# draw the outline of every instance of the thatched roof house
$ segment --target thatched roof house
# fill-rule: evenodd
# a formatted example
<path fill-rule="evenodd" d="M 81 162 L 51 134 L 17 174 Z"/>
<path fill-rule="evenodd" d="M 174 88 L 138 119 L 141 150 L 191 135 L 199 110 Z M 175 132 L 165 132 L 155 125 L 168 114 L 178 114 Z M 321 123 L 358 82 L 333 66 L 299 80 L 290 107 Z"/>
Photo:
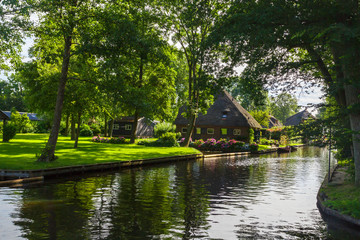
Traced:
<path fill-rule="evenodd" d="M 228 92 L 224 91 L 217 95 L 213 104 L 208 110 L 206 115 L 199 114 L 195 124 L 193 135 L 192 139 L 225 138 L 244 138 L 248 137 L 250 127 L 251 129 L 259 129 L 262 127 Z M 185 105 L 179 109 L 178 115 L 175 121 L 177 131 L 182 133 L 184 137 L 187 130 L 188 120 L 181 115 L 186 110 Z"/>
<path fill-rule="evenodd" d="M 315 117 L 305 109 L 306 110 L 304 110 L 293 115 L 286 119 L 285 126 L 294 126 L 298 125 L 304 121 L 308 119 L 315 119 Z"/>
<path fill-rule="evenodd" d="M 270 115 L 269 123 L 268 128 L 277 127 L 283 127 L 283 125 L 279 120 L 274 117 L 275 116 Z"/>
<path fill-rule="evenodd" d="M 116 119 L 114 122 L 113 132 L 112 134 L 113 136 L 117 136 L 130 137 L 134 126 L 134 117 L 122 117 L 124 118 Z M 142 117 L 138 119 L 136 134 L 137 137 L 145 138 L 154 136 L 154 128 L 158 121 L 151 121 L 143 117 Z"/>

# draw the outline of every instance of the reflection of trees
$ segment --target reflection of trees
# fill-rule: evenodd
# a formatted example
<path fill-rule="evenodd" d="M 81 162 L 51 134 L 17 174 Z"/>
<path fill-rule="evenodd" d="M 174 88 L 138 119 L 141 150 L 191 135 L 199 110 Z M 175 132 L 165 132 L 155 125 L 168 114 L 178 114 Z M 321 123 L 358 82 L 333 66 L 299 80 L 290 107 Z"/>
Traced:
<path fill-rule="evenodd" d="M 89 234 L 86 228 L 88 219 L 93 205 L 92 197 L 98 188 L 97 184 L 107 180 L 106 178 L 100 178 L 99 181 L 76 181 L 60 184 L 52 184 L 46 185 L 40 188 L 36 188 L 24 189 L 22 196 L 23 200 L 19 212 L 14 215 L 20 219 L 14 223 L 21 228 L 23 232 L 23 237 L 30 239 L 84 239 L 88 238 Z"/>

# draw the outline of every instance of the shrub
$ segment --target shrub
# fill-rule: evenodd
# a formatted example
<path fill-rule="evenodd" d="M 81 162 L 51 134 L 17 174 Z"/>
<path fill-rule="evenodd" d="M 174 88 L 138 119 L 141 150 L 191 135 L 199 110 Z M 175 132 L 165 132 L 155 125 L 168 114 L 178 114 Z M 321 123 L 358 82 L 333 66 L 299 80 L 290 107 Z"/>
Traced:
<path fill-rule="evenodd" d="M 169 132 L 165 132 L 167 133 L 162 134 L 157 142 L 158 142 L 159 146 L 174 147 L 179 147 L 179 142 L 178 144 L 177 139 L 182 135 L 179 133 Z"/>
<path fill-rule="evenodd" d="M 3 129 L 3 121 L 0 121 L 0 133 L 2 133 Z"/>
<path fill-rule="evenodd" d="M 162 123 L 158 123 L 154 128 L 154 136 L 156 137 L 160 137 L 164 134 L 170 132 L 171 132 L 175 133 L 176 127 L 176 126 L 170 123 L 164 122 Z"/>
<path fill-rule="evenodd" d="M 125 137 L 120 136 L 122 137 L 115 137 L 109 138 L 101 137 L 99 134 L 98 136 L 94 136 L 91 140 L 93 142 L 105 143 L 120 144 L 124 144 L 129 143 L 129 139 L 128 141 Z"/>
<path fill-rule="evenodd" d="M 249 128 L 249 142 L 250 144 L 253 143 L 254 139 L 254 130 L 251 128 Z"/>
<path fill-rule="evenodd" d="M 249 145 L 249 148 L 250 152 L 254 152 L 258 151 L 259 146 L 255 143 L 253 143 Z"/>
<path fill-rule="evenodd" d="M 260 139 L 260 144 L 263 145 L 270 145 L 271 143 L 271 141 L 264 138 Z"/>
<path fill-rule="evenodd" d="M 8 142 L 15 137 L 17 129 L 15 125 L 16 124 L 10 123 L 3 125 L 3 140 L 4 142 Z"/>
<path fill-rule="evenodd" d="M 35 133 L 45 133 L 49 132 L 49 130 L 51 127 L 49 122 L 47 121 L 40 121 L 35 123 L 34 122 Z"/>
<path fill-rule="evenodd" d="M 101 129 L 100 125 L 96 124 L 92 124 L 91 127 L 92 133 L 93 131 L 93 135 L 99 135 L 101 133 Z"/>
<path fill-rule="evenodd" d="M 92 130 L 91 130 L 89 125 L 85 124 L 81 126 L 80 129 L 80 136 L 92 136 L 94 135 Z"/>

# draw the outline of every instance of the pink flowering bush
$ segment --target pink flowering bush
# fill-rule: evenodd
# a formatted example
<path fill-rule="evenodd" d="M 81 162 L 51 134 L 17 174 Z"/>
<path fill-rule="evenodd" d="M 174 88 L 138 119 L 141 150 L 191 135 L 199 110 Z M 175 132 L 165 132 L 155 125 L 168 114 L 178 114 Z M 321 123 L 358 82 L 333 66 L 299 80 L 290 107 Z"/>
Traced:
<path fill-rule="evenodd" d="M 123 144 L 127 143 L 127 142 L 126 138 L 122 137 L 115 137 L 109 138 L 101 137 L 99 134 L 98 136 L 94 136 L 91 140 L 93 142 L 107 143 L 118 144 Z"/>
<path fill-rule="evenodd" d="M 237 141 L 233 139 L 232 140 L 222 139 L 221 139 L 217 141 L 215 140 L 217 139 L 211 138 L 205 141 L 201 139 L 200 140 L 196 140 L 189 145 L 202 151 L 215 151 L 230 152 L 234 152 L 245 151 L 245 143 L 241 141 Z"/>
<path fill-rule="evenodd" d="M 254 152 L 258 151 L 259 146 L 255 143 L 253 143 L 249 145 L 249 148 L 250 152 Z"/>

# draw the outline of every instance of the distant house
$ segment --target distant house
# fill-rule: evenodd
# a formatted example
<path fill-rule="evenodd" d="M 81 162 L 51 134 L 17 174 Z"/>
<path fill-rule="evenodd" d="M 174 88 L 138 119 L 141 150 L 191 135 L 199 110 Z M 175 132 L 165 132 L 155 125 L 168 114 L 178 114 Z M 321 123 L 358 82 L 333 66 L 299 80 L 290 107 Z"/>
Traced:
<path fill-rule="evenodd" d="M 293 115 L 286 119 L 285 126 L 296 126 L 305 121 L 306 120 L 311 119 L 315 119 L 315 117 L 305 109 L 306 110 L 304 110 Z"/>
<path fill-rule="evenodd" d="M 283 127 L 283 125 L 279 120 L 274 117 L 275 116 L 270 115 L 269 123 L 268 128 L 277 127 Z"/>
<path fill-rule="evenodd" d="M 230 139 L 237 138 L 239 139 L 248 137 L 250 128 L 255 129 L 261 129 L 261 126 L 226 90 L 217 95 L 214 102 L 205 115 L 199 114 L 196 120 L 194 131 L 192 137 L 194 139 L 201 139 L 216 138 L 214 139 L 226 138 Z M 175 121 L 177 132 L 181 132 L 183 137 L 184 137 L 187 131 L 188 121 L 182 114 L 186 109 L 184 106 L 179 109 L 178 115 Z"/>
<path fill-rule="evenodd" d="M 1 111 L 0 109 L 0 120 L 5 121 L 3 122 L 10 121 L 11 119 L 11 111 Z M 38 117 L 36 113 L 19 112 L 21 115 L 26 114 L 28 116 L 30 121 L 41 121 L 42 119 Z"/>
<path fill-rule="evenodd" d="M 114 122 L 113 132 L 112 136 L 120 136 L 129 137 L 131 136 L 134 125 L 134 117 L 124 117 L 120 119 L 116 119 Z M 137 127 L 136 136 L 145 138 L 154 136 L 154 128 L 157 123 L 157 121 L 150 121 L 143 117 L 138 119 L 138 123 Z"/>

